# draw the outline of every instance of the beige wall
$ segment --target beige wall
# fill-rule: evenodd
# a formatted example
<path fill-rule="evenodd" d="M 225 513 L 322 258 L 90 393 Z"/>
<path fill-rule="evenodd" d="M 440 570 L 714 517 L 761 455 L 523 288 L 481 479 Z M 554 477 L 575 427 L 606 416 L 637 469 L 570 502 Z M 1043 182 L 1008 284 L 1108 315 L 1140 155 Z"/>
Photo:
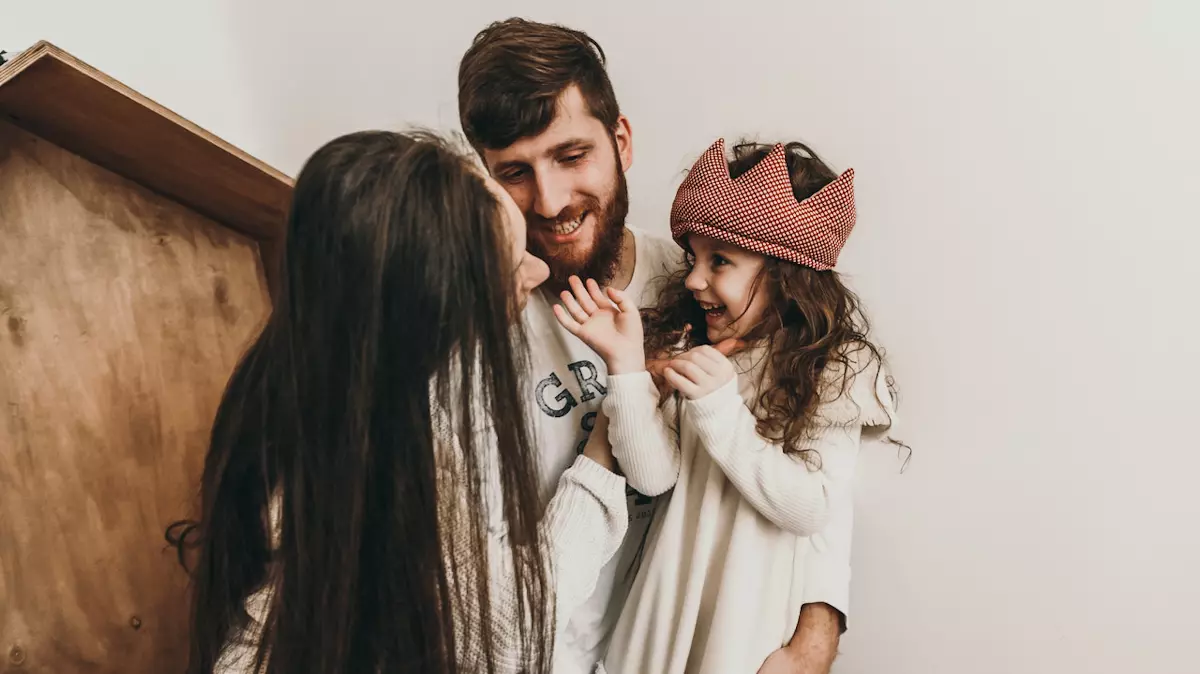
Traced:
<path fill-rule="evenodd" d="M 859 490 L 852 628 L 837 670 L 843 674 L 1192 673 L 1200 659 L 1191 643 L 1200 624 L 1200 442 L 1197 438 L 1200 220 L 1196 215 L 1200 105 L 1200 10 L 1194 2 L 883 0 L 563 3 L 429 2 L 252 0 L 200 3 L 73 0 L 5 8 L 0 44 L 6 48 L 45 37 L 290 173 L 320 143 L 342 131 L 407 122 L 454 127 L 456 60 L 484 21 L 513 14 L 563 21 L 592 32 L 610 51 L 612 76 L 635 131 L 636 161 L 630 176 L 633 222 L 660 232 L 678 176 L 718 133 L 807 139 L 839 168 L 857 167 L 861 218 L 843 262 L 872 311 L 903 391 L 904 437 L 916 450 L 905 475 L 888 448 L 868 453 Z"/>

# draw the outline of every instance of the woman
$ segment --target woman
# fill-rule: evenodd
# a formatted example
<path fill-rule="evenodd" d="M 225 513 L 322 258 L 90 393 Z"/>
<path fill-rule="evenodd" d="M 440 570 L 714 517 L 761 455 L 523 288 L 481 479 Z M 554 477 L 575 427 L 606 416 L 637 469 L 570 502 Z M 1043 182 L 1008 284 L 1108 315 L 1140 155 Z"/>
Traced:
<path fill-rule="evenodd" d="M 539 519 L 534 461 L 523 405 L 524 342 L 517 318 L 525 297 L 548 275 L 545 264 L 525 252 L 525 221 L 505 191 L 432 135 L 363 132 L 336 139 L 313 154 L 296 183 L 288 228 L 281 287 L 268 323 L 237 368 L 219 407 L 203 475 L 201 521 L 176 526 L 168 537 L 194 553 L 190 674 L 248 672 L 285 673 L 547 671 L 557 627 L 589 593 L 600 568 L 615 551 L 626 529 L 625 482 L 614 474 L 604 433 L 596 433 Z M 487 526 L 493 513 L 507 525 L 506 536 Z"/>

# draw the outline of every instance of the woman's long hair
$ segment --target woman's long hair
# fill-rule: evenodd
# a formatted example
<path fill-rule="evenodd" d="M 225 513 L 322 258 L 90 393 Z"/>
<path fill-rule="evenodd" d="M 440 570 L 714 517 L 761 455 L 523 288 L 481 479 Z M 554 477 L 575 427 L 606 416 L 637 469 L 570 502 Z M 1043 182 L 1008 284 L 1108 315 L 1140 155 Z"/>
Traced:
<path fill-rule="evenodd" d="M 546 671 L 549 659 L 551 590 L 540 549 L 536 476 L 521 388 L 526 346 L 517 322 L 512 276 L 515 265 L 497 201 L 465 157 L 431 135 L 363 132 L 335 139 L 312 155 L 297 180 L 288 226 L 281 285 L 269 321 L 232 375 L 216 416 L 202 478 L 200 521 L 176 523 L 168 532 L 192 574 L 190 674 L 210 674 L 228 640 L 249 624 L 243 601 L 266 585 L 274 589 L 258 650 L 258 664 L 268 673 L 467 672 L 456 660 L 456 622 L 473 625 L 472 645 L 484 655 L 469 671 L 494 671 L 495 657 L 490 617 L 483 449 L 471 430 L 494 425 L 504 515 L 508 522 L 520 615 L 531 615 L 530 628 L 517 624 L 531 671 Z M 433 420 L 439 407 L 451 411 L 461 445 L 438 443 Z M 439 493 L 438 470 L 449 464 L 461 471 L 452 493 Z M 456 503 L 474 516 L 460 523 L 439 519 L 439 505 Z M 450 539 L 467 540 L 469 555 L 448 555 Z M 278 499 L 278 523 L 268 521 L 271 499 Z"/>

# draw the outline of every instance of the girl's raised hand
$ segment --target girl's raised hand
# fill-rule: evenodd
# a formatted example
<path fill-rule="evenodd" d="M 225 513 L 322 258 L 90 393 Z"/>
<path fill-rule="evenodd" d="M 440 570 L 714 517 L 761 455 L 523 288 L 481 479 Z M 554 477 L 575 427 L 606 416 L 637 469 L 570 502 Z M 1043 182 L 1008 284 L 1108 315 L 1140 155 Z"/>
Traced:
<path fill-rule="evenodd" d="M 643 341 L 643 329 L 639 312 L 623 293 L 612 288 L 602 290 L 594 280 L 589 279 L 585 285 L 577 276 L 569 278 L 571 290 L 561 293 L 562 304 L 553 307 L 556 318 L 570 332 L 594 350 L 605 360 L 610 374 L 621 374 L 642 371 L 646 368 Z"/>

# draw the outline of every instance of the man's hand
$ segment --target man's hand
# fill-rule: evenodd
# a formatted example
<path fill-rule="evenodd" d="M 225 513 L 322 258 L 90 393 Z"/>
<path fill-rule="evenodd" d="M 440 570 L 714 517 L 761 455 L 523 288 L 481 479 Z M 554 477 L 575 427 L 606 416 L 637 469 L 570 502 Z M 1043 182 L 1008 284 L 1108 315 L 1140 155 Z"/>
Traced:
<path fill-rule="evenodd" d="M 603 291 L 594 280 L 589 279 L 585 285 L 577 276 L 569 278 L 570 290 L 561 293 L 562 304 L 552 307 L 556 317 L 567 330 L 580 339 L 605 360 L 610 374 L 624 374 L 642 371 L 646 368 L 641 318 L 636 306 L 621 292 L 610 287 Z"/>
<path fill-rule="evenodd" d="M 758 674 L 828 674 L 835 659 L 840 638 L 842 617 L 840 612 L 823 602 L 803 605 L 794 635 L 787 645 L 773 652 L 758 670 Z"/>
<path fill-rule="evenodd" d="M 704 345 L 692 349 L 674 358 L 663 368 L 663 378 L 670 387 L 678 391 L 690 400 L 699 400 L 720 388 L 736 377 L 736 372 L 733 365 L 726 356 L 712 346 Z"/>

